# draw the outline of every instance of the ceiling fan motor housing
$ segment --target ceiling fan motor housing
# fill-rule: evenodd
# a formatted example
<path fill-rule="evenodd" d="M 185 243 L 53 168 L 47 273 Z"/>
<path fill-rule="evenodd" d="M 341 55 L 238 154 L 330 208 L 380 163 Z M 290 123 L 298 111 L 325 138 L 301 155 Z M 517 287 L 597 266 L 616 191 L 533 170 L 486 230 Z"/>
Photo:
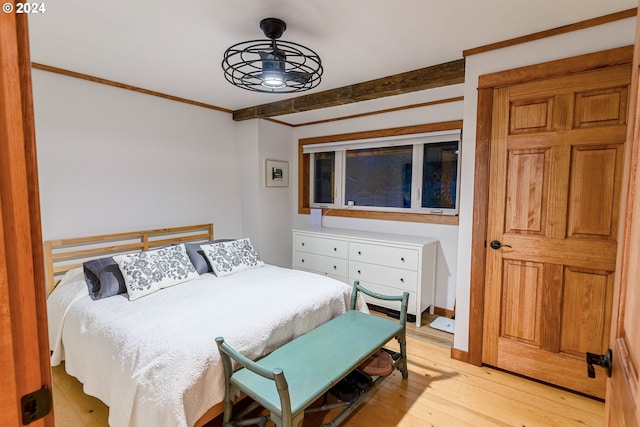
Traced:
<path fill-rule="evenodd" d="M 264 33 L 266 37 L 272 39 L 276 39 L 280 38 L 286 29 L 286 24 L 283 20 L 276 18 L 264 18 L 260 23 L 260 27 Z"/>

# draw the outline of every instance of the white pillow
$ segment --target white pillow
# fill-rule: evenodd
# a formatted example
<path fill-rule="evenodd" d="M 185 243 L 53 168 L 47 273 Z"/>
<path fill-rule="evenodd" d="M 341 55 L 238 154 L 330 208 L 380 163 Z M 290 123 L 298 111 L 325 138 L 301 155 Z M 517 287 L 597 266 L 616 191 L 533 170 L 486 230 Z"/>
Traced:
<path fill-rule="evenodd" d="M 200 246 L 211 265 L 213 271 L 216 276 L 223 276 L 251 268 L 264 266 L 264 263 L 252 246 L 249 238 L 245 238 L 232 241 L 201 245 Z"/>
<path fill-rule="evenodd" d="M 122 272 L 128 292 L 129 300 L 134 300 L 162 289 L 190 280 L 200 277 L 188 256 L 184 244 L 155 249 L 138 253 L 122 255 L 117 255 L 113 257 Z"/>

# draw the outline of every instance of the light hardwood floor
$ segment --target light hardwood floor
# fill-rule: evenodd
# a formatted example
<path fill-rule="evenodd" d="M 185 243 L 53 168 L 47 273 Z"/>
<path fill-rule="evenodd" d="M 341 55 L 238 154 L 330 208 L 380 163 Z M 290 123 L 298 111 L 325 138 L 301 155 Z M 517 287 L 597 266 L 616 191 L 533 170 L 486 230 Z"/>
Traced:
<path fill-rule="evenodd" d="M 398 372 L 394 372 L 343 425 L 350 427 L 399 427 L 504 426 L 567 426 L 598 427 L 603 425 L 604 403 L 486 367 L 478 367 L 453 360 L 449 357 L 450 349 L 445 345 L 429 342 L 412 334 L 408 339 L 409 379 L 404 381 Z M 64 372 L 64 366 L 53 367 L 55 419 L 57 427 L 88 427 L 107 426 L 108 408 L 98 400 L 84 394 L 80 383 Z M 316 414 L 305 418 L 304 427 L 314 426 L 329 418 L 329 414 Z M 212 421 L 211 427 L 220 425 Z"/>

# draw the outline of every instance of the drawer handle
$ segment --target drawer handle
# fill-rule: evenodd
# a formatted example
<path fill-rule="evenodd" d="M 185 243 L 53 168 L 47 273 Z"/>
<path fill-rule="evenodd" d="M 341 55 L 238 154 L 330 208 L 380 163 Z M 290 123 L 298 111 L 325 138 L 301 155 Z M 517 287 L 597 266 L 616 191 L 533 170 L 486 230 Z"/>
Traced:
<path fill-rule="evenodd" d="M 403 257 L 401 257 L 401 261 L 404 262 L 405 262 L 405 258 Z"/>
<path fill-rule="evenodd" d="M 361 274 L 361 271 L 359 270 L 356 272 L 359 274 Z"/>
<path fill-rule="evenodd" d="M 403 283 L 404 283 L 404 279 L 402 278 L 400 278 L 400 282 Z"/>
<path fill-rule="evenodd" d="M 305 246 L 305 243 L 303 242 L 302 241 L 301 246 Z"/>
<path fill-rule="evenodd" d="M 358 251 L 358 255 L 361 255 L 361 251 Z"/>
<path fill-rule="evenodd" d="M 306 261 L 303 259 L 301 259 L 301 262 L 303 263 Z"/>
<path fill-rule="evenodd" d="M 337 251 L 337 248 L 333 247 L 335 248 L 332 250 Z"/>
<path fill-rule="evenodd" d="M 333 266 L 334 270 L 337 270 L 337 266 L 333 265 L 335 266 Z"/>

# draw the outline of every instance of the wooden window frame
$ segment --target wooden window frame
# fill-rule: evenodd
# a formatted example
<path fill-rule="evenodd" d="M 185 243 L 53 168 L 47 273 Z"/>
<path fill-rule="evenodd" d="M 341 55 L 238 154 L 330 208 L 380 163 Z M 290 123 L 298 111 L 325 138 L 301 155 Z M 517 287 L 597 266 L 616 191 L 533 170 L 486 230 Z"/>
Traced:
<path fill-rule="evenodd" d="M 303 146 L 306 145 L 330 142 L 338 142 L 374 138 L 379 138 L 451 130 L 462 129 L 462 120 L 451 121 L 377 130 L 307 138 L 299 139 L 298 144 L 298 214 L 310 214 L 310 154 L 303 154 Z M 391 212 L 322 208 L 322 215 L 357 218 L 426 223 L 450 225 L 458 225 L 459 215 L 442 215 L 427 213 L 413 213 Z"/>

